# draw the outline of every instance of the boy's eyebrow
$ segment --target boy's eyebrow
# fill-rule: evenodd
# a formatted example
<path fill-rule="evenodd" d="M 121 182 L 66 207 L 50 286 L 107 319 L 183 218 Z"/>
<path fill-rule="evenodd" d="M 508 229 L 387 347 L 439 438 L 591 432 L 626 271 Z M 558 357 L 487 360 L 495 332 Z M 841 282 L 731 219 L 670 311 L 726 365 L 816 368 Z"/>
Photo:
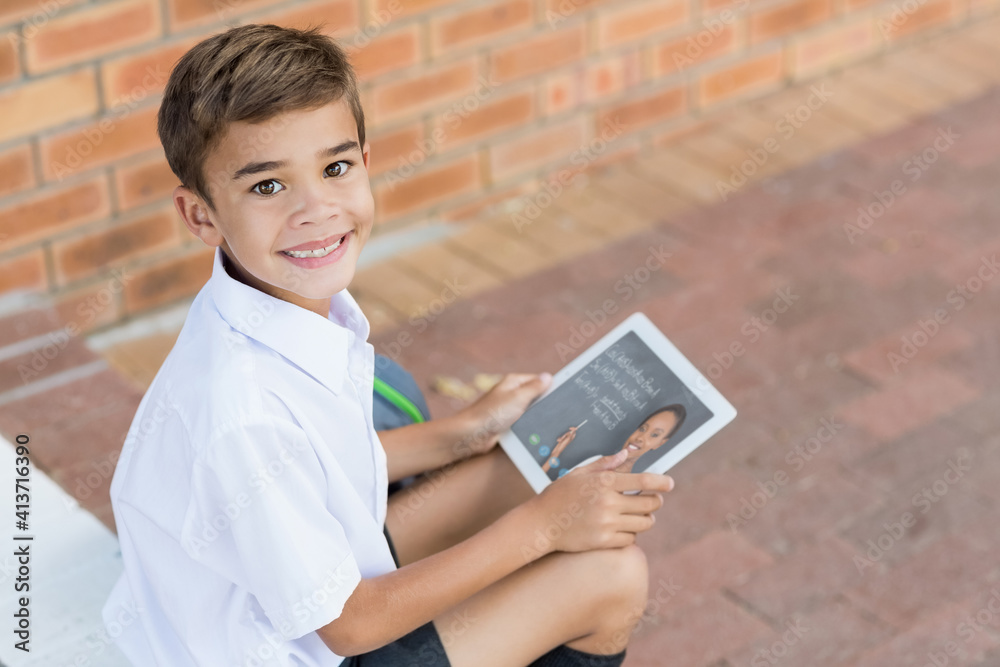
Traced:
<path fill-rule="evenodd" d="M 252 162 L 245 165 L 234 173 L 233 180 L 238 180 L 246 176 L 283 167 L 287 165 L 287 161 L 267 161 L 263 162 Z M 335 146 L 323 149 L 317 152 L 317 157 L 332 157 L 348 151 L 355 150 L 360 151 L 361 149 L 356 140 L 347 140 Z"/>

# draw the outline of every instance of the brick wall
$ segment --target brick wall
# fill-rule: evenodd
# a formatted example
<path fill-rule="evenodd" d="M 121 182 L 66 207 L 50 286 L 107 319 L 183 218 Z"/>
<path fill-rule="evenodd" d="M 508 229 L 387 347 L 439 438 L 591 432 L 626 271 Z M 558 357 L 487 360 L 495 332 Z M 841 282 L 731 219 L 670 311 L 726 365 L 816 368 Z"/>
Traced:
<path fill-rule="evenodd" d="M 857 61 L 996 10 L 996 0 L 34 0 L 2 0 L 0 10 L 0 291 L 20 289 L 53 295 L 68 318 L 87 330 L 105 327 L 192 296 L 210 273 L 209 252 L 181 226 L 168 197 L 175 184 L 155 137 L 155 111 L 172 63 L 197 40 L 236 22 L 272 22 L 300 27 L 320 21 L 350 49 L 360 76 L 372 150 L 372 181 L 379 232 L 441 219 L 460 223 L 484 207 L 532 190 L 554 169 L 617 159 L 669 138 L 714 110 Z"/>

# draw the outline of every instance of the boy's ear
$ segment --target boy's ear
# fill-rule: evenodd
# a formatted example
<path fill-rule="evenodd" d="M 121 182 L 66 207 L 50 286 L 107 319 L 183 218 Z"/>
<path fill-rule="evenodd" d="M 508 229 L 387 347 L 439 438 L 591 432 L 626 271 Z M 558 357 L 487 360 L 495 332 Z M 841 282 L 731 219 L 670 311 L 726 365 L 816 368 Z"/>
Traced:
<path fill-rule="evenodd" d="M 362 148 L 363 156 L 363 161 L 367 171 L 369 170 L 370 150 L 370 145 L 367 140 Z"/>
<path fill-rule="evenodd" d="M 206 244 L 212 247 L 220 246 L 224 240 L 221 233 L 212 221 L 209 215 L 207 206 L 201 197 L 185 186 L 181 185 L 175 188 L 173 192 L 173 200 L 178 213 L 189 230 Z"/>

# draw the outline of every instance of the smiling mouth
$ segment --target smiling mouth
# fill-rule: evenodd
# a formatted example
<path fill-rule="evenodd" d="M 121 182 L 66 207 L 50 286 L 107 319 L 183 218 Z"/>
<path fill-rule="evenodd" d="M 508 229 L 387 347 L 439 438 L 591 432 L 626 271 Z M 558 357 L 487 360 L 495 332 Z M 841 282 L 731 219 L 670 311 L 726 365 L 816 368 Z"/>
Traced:
<path fill-rule="evenodd" d="M 626 448 L 632 451 L 638 451 L 640 448 L 637 446 L 632 444 L 628 444 Z"/>
<path fill-rule="evenodd" d="M 348 234 L 346 234 L 341 237 L 333 244 L 325 247 L 312 250 L 298 251 L 286 250 L 280 252 L 292 258 L 319 258 L 324 257 L 339 247 Z"/>

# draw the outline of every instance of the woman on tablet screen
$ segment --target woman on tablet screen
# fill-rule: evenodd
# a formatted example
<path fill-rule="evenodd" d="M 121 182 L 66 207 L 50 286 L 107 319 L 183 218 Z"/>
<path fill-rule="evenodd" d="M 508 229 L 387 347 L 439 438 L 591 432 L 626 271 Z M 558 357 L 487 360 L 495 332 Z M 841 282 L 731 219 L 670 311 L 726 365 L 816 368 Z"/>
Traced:
<path fill-rule="evenodd" d="M 621 449 L 629 450 L 626 461 L 614 469 L 618 472 L 630 473 L 635 462 L 648 451 L 657 449 L 667 442 L 683 423 L 686 415 L 686 408 L 680 404 L 672 404 L 652 412 L 626 440 Z M 545 472 L 558 465 L 558 458 L 572 439 L 565 434 L 559 438 L 555 449 L 542 467 Z M 587 464 L 601 457 L 600 453 L 584 460 L 572 467 L 575 468 Z M 577 428 L 571 427 L 573 437 Z"/>

